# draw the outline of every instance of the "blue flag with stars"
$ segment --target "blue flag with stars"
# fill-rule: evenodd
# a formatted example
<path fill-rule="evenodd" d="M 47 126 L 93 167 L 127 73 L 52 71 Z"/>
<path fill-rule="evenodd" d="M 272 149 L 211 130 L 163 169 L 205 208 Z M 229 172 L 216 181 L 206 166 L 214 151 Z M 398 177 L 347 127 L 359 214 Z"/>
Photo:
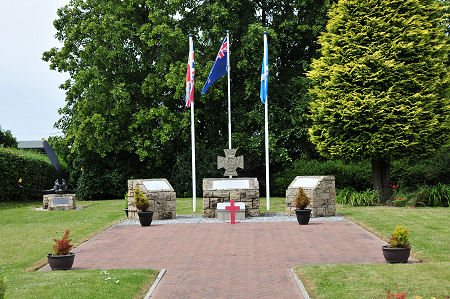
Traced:
<path fill-rule="evenodd" d="M 220 48 L 215 61 L 208 78 L 202 90 L 202 94 L 205 94 L 207 89 L 217 80 L 227 73 L 228 49 L 228 43 L 227 38 L 226 36 Z"/>

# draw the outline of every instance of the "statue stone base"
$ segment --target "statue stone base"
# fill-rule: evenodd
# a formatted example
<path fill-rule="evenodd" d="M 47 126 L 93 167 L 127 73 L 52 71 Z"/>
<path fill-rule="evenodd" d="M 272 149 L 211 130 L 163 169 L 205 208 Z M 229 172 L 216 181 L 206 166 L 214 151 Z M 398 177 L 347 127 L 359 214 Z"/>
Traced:
<path fill-rule="evenodd" d="M 53 210 L 71 210 L 76 209 L 76 195 L 74 194 L 45 194 L 47 195 L 43 195 L 43 207 L 44 209 Z"/>

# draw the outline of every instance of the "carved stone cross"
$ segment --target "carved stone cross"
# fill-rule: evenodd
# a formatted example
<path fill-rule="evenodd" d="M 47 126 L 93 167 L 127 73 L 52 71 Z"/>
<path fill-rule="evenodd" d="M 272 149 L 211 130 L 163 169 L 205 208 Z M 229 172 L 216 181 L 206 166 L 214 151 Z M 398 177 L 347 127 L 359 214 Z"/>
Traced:
<path fill-rule="evenodd" d="M 237 172 L 236 169 L 239 168 L 243 169 L 244 167 L 244 160 L 243 156 L 235 157 L 235 156 L 237 149 L 224 149 L 225 155 L 225 157 L 217 156 L 217 167 L 218 169 L 223 168 L 225 168 L 225 171 L 224 176 L 237 176 Z"/>

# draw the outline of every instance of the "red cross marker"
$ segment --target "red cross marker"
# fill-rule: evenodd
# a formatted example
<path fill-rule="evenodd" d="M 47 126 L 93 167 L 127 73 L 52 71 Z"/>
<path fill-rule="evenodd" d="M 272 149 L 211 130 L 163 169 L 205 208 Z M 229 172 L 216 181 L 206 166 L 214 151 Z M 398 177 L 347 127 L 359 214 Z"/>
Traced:
<path fill-rule="evenodd" d="M 235 201 L 233 200 L 230 201 L 231 206 L 229 206 L 225 207 L 225 209 L 230 211 L 231 215 L 231 222 L 229 222 L 227 223 L 235 224 L 235 211 L 241 210 L 239 206 L 235 206 Z M 237 223 L 239 223 L 238 221 Z"/>

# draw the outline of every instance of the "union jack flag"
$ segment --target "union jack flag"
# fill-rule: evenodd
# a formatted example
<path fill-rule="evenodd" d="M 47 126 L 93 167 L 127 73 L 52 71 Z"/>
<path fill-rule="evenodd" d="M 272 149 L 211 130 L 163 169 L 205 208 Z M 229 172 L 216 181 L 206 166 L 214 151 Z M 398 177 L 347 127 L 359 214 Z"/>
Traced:
<path fill-rule="evenodd" d="M 228 52 L 228 44 L 226 36 L 221 46 L 217 55 L 216 60 L 220 58 L 223 58 L 225 54 L 225 52 Z"/>
<path fill-rule="evenodd" d="M 194 53 L 192 37 L 191 35 L 189 38 L 189 54 L 187 71 L 186 78 L 186 94 L 185 99 L 186 105 L 189 109 L 190 105 L 190 104 L 194 102 L 194 79 L 195 75 L 194 60 Z"/>

